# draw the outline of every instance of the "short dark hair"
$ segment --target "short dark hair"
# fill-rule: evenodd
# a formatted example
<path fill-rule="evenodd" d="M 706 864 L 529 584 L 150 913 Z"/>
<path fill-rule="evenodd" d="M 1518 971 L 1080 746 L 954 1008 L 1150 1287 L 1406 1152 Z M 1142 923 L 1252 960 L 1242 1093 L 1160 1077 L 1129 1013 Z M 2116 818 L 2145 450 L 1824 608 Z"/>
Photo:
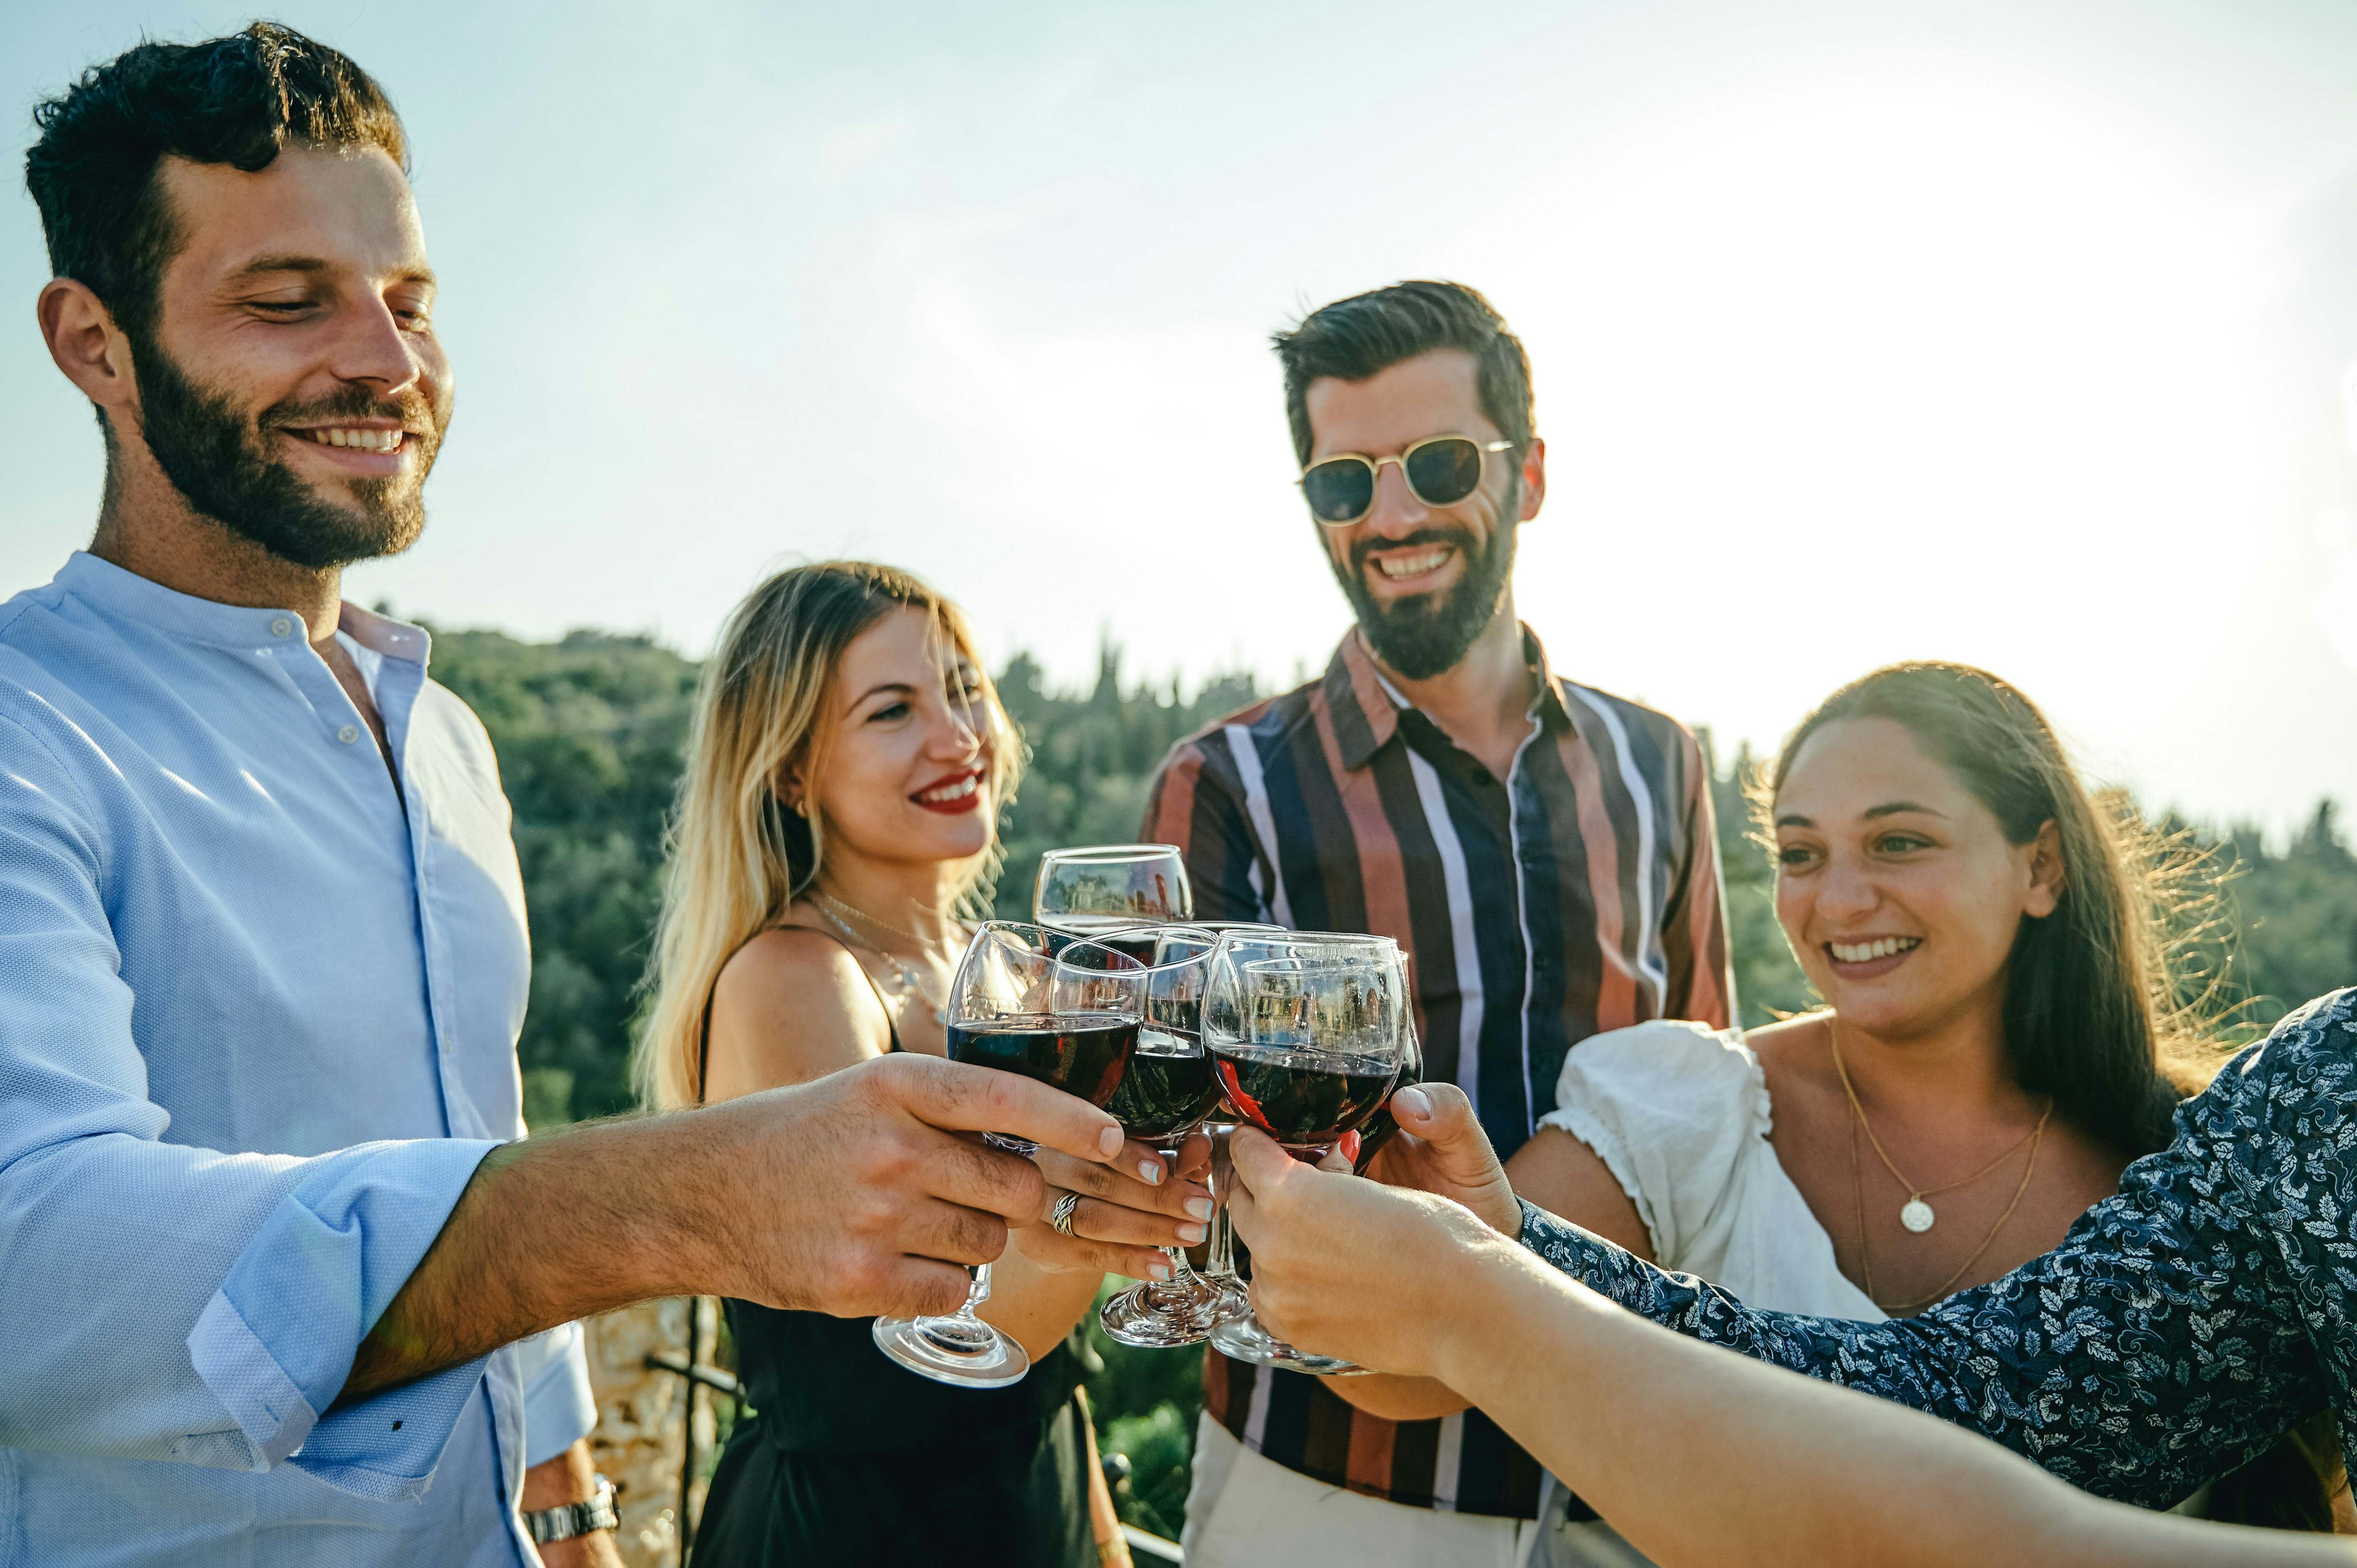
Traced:
<path fill-rule="evenodd" d="M 286 145 L 379 147 L 407 172 L 407 153 L 402 123 L 382 88 L 350 58 L 283 25 L 257 20 L 237 33 L 191 45 L 146 42 L 89 70 L 64 93 L 37 104 L 32 118 L 40 134 L 25 158 L 27 185 L 40 212 L 52 271 L 90 286 L 135 342 L 151 337 L 163 271 L 183 242 L 156 175 L 166 156 L 255 172 L 268 166 Z"/>
<path fill-rule="evenodd" d="M 1502 318 L 1477 289 L 1453 282 L 1415 279 L 1330 303 L 1307 316 L 1293 328 L 1275 333 L 1271 338 L 1284 369 L 1287 413 L 1298 461 L 1307 466 L 1314 442 L 1306 403 L 1308 386 L 1321 376 L 1361 381 L 1395 364 L 1439 349 L 1460 349 L 1475 359 L 1481 411 L 1519 454 L 1528 446 L 1534 430 L 1534 403 L 1527 353 Z"/>

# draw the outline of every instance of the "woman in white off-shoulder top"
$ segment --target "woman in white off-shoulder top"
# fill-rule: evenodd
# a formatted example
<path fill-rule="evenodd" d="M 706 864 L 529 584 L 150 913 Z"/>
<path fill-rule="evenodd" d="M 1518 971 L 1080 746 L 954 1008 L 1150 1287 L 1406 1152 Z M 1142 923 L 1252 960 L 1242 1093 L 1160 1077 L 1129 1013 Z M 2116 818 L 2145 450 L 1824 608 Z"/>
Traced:
<path fill-rule="evenodd" d="M 2035 706 L 1993 675 L 1959 666 L 1915 663 L 1878 671 L 1830 697 L 1794 732 L 1772 771 L 1765 824 L 1775 837 L 1777 919 L 1826 1008 L 1744 1034 L 1663 1020 L 1592 1037 L 1571 1048 L 1558 1079 L 1557 1108 L 1508 1165 L 1517 1194 L 1664 1267 L 1706 1277 L 1760 1308 L 1865 1319 L 1909 1315 L 2049 1251 L 2088 1207 L 2113 1193 L 2126 1161 L 2167 1144 L 2173 1104 L 2200 1081 L 2192 1046 L 2167 1005 L 2173 993 L 2136 824 L 2092 800 Z M 2216 1489 L 2217 1513 L 2253 1521 L 2330 1528 L 2330 1498 L 2347 1484 L 2287 1444 Z M 1338 1380 L 1336 1392 L 1387 1414 L 1434 1414 L 1432 1387 L 1389 1379 Z M 1556 1563 L 1629 1563 L 1630 1552 L 1600 1523 L 1555 1532 Z"/>

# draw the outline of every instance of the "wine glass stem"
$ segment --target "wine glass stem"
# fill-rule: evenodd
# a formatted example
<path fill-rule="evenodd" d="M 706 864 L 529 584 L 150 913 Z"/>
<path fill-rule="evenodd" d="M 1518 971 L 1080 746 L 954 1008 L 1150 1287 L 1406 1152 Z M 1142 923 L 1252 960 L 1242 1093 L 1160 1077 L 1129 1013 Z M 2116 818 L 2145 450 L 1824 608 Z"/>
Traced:
<path fill-rule="evenodd" d="M 1173 1246 L 1161 1249 L 1169 1265 L 1170 1278 L 1167 1281 L 1149 1284 L 1146 1295 L 1150 1304 L 1159 1310 L 1174 1310 L 1191 1304 L 1201 1288 L 1184 1247 Z M 1168 1165 L 1175 1164 L 1178 1150 L 1172 1145 L 1156 1150 Z"/>
<path fill-rule="evenodd" d="M 980 1325 L 976 1309 L 991 1295 L 991 1263 L 968 1266 L 971 1282 L 967 1297 L 954 1314 L 924 1320 L 934 1324 L 946 1325 Z"/>
<path fill-rule="evenodd" d="M 1227 1139 L 1232 1128 L 1220 1128 L 1212 1131 L 1212 1159 L 1207 1184 L 1211 1187 L 1214 1211 L 1205 1272 L 1206 1277 L 1216 1282 L 1234 1282 L 1233 1239 L 1227 1201 L 1231 1175 Z"/>

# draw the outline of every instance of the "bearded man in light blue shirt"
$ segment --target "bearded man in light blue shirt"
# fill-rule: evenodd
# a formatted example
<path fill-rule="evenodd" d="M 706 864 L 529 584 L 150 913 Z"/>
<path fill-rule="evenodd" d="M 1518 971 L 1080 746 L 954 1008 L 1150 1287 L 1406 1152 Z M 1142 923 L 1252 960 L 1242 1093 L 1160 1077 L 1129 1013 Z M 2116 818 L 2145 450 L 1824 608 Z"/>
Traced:
<path fill-rule="evenodd" d="M 427 635 L 340 602 L 341 567 L 406 548 L 424 525 L 421 488 L 451 419 L 452 390 L 399 119 L 351 60 L 285 28 L 260 24 L 200 46 L 141 45 L 41 106 L 27 170 L 54 263 L 38 317 L 54 362 L 96 409 L 108 466 L 96 536 L 50 583 L 0 605 L 0 1568 L 90 1563 L 531 1564 L 534 1550 L 519 1512 L 594 1525 L 583 1437 L 593 1419 L 573 1318 L 654 1295 L 710 1293 L 851 1316 L 954 1307 L 966 1274 L 1048 1203 L 1038 1168 L 950 1132 L 992 1126 L 1094 1162 L 1134 1157 L 1102 1112 L 1016 1077 L 908 1055 L 716 1107 L 522 1141 L 515 1041 L 528 991 L 523 897 L 494 757 L 476 717 L 426 675 Z M 593 1528 L 544 1550 L 547 1563 L 615 1563 L 611 1534 Z"/>

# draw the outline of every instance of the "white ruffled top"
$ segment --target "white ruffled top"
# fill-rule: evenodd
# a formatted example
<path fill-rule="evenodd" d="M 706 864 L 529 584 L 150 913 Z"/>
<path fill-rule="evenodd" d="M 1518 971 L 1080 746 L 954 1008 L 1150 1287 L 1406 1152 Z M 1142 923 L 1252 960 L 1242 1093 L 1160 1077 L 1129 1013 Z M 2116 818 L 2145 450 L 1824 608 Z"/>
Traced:
<path fill-rule="evenodd" d="M 1771 1106 L 1761 1067 L 1738 1030 L 1713 1031 L 1697 1023 L 1662 1020 L 1591 1036 L 1570 1050 L 1557 1082 L 1557 1108 L 1540 1123 L 1566 1130 L 1598 1153 L 1631 1198 L 1651 1236 L 1660 1266 L 1719 1283 L 1756 1308 L 1877 1321 L 1888 1316 L 1838 1270 L 1830 1238 L 1782 1167 L 1769 1140 Z"/>

